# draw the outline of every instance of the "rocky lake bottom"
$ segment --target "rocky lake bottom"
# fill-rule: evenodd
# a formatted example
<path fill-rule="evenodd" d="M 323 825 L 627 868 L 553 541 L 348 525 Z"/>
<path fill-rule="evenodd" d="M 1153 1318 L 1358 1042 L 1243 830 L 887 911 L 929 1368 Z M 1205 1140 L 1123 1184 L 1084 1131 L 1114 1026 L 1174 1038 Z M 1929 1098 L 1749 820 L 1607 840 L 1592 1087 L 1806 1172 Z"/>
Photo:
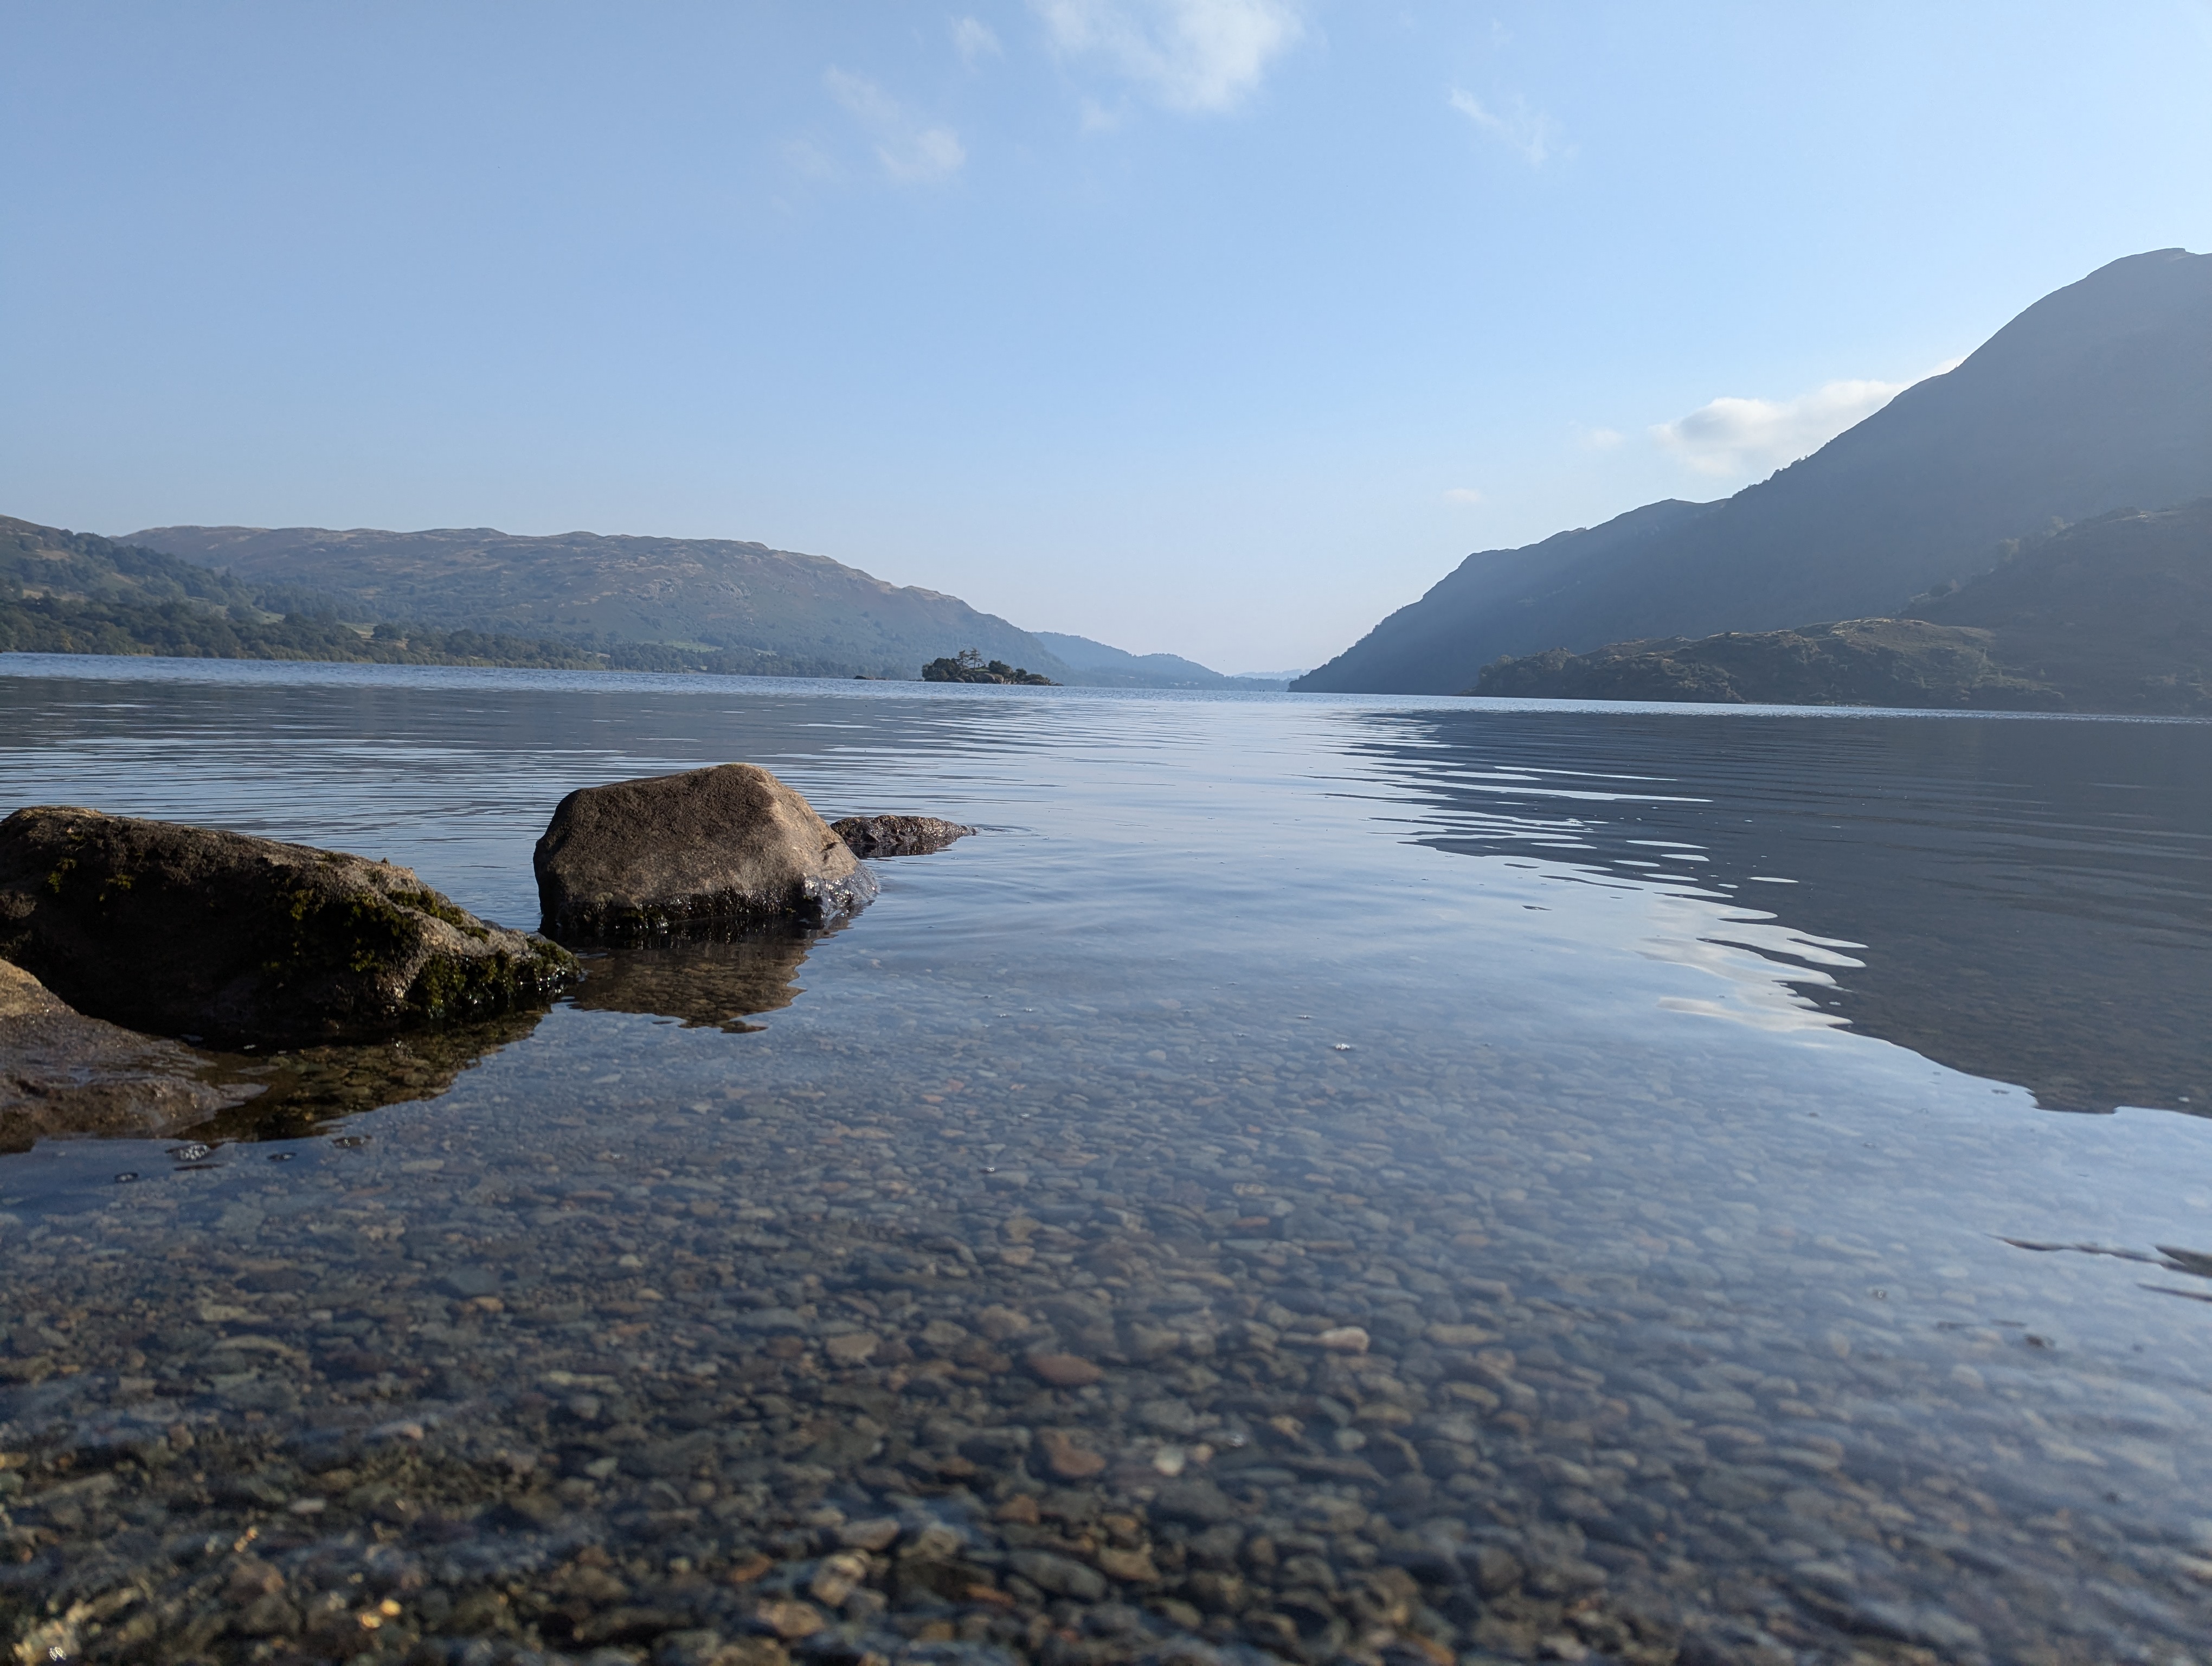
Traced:
<path fill-rule="evenodd" d="M 1527 1659 L 1648 1663 L 2212 1662 L 2212 725 L 1253 697 L 9 658 L 0 663 L 0 809 L 56 801 L 224 826 L 395 859 L 489 919 L 534 925 L 529 845 L 571 787 L 736 758 L 766 764 L 824 812 L 924 811 L 983 830 L 942 854 L 878 863 L 882 897 L 832 932 L 615 952 L 544 1018 L 373 1048 L 205 1059 L 206 1076 L 268 1091 L 166 1140 L 46 1138 L 0 1159 L 0 1624 L 20 1661 L 1108 1664 L 1136 1660 L 1462 1666 Z"/>

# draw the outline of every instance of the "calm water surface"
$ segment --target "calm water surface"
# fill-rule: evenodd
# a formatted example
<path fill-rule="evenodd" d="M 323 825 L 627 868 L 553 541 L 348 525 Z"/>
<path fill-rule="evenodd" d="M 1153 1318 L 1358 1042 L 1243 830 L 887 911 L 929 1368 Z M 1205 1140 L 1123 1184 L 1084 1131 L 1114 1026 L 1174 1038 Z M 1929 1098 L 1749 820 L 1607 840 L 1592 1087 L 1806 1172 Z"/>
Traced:
<path fill-rule="evenodd" d="M 487 917 L 534 925 L 529 847 L 573 787 L 738 758 L 773 768 L 826 813 L 918 809 L 984 829 L 942 855 L 880 863 L 881 900 L 828 935 L 614 957 L 544 1019 L 456 1041 L 399 1103 L 308 1095 L 183 1141 L 52 1141 L 0 1159 L 0 1610 L 26 1658 L 1108 1662 L 1169 1656 L 1307 1660 L 2212 1662 L 2212 1259 L 2211 998 L 2212 725 L 1191 696 L 7 657 L 0 666 L 0 807 L 56 801 L 215 824 L 394 859 Z"/>

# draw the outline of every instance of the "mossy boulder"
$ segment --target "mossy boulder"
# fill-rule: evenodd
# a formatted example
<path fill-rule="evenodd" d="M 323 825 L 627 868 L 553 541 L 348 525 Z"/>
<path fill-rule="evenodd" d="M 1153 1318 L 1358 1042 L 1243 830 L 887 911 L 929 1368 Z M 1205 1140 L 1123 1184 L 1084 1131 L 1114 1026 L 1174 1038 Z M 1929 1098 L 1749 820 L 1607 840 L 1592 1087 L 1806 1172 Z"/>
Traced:
<path fill-rule="evenodd" d="M 626 942 L 754 927 L 786 921 L 811 925 L 859 906 L 874 897 L 877 885 L 844 842 L 795 790 L 758 766 L 733 763 L 577 790 L 562 799 L 533 853 L 544 932 L 568 942 Z"/>
<path fill-rule="evenodd" d="M 0 823 L 0 955 L 32 972 L 76 1010 L 141 1031 L 227 1045 L 287 1045 L 368 1038 L 538 1005 L 580 974 L 573 956 L 543 939 L 490 925 L 460 909 L 405 868 L 352 855 L 212 830 L 52 806 L 21 809 Z"/>

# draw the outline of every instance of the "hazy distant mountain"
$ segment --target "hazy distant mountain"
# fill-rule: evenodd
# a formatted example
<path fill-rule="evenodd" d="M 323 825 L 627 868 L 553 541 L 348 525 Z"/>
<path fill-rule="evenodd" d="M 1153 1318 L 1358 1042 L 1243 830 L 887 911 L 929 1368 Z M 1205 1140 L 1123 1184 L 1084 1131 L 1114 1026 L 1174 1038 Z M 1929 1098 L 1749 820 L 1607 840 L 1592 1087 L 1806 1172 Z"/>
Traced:
<path fill-rule="evenodd" d="M 1390 615 L 1347 652 L 1297 682 L 1299 690 L 1455 693 L 1472 687 L 1482 666 L 1499 657 L 1644 639 L 1789 629 L 1805 620 L 1893 615 L 1913 596 L 1990 568 L 2001 544 L 2131 505 L 2177 503 L 2212 493 L 2212 257 L 2174 249 L 2124 258 L 2033 305 L 1952 372 L 1918 383 L 1810 457 L 1718 503 L 1655 502 L 1595 528 L 1562 533 L 1534 546 L 1474 554 L 1419 601 Z"/>
<path fill-rule="evenodd" d="M 332 599 L 282 587 L 255 587 L 156 550 L 0 516 L 0 651 L 212 658 L 496 666 L 569 669 L 684 669 L 665 660 L 666 651 L 641 647 L 612 654 L 586 651 L 568 643 L 413 624 L 342 623 Z"/>
<path fill-rule="evenodd" d="M 1522 697 L 2196 714 L 2212 712 L 2212 497 L 2160 512 L 2117 511 L 2015 547 L 1988 574 L 1917 600 L 1904 617 L 1674 640 L 1628 641 L 1576 655 L 1559 650 L 1499 660 L 1483 668 L 1476 693 Z"/>
<path fill-rule="evenodd" d="M 1064 681 L 1083 681 L 1031 635 L 947 594 L 890 584 L 829 559 L 728 540 L 566 534 L 523 538 L 483 527 L 403 532 L 362 529 L 168 526 L 134 533 L 129 541 L 224 570 L 245 584 L 287 584 L 332 593 L 367 619 L 428 620 L 450 627 L 550 636 L 594 648 L 645 642 L 712 655 L 714 668 L 915 678 L 924 663 L 968 647 Z"/>
<path fill-rule="evenodd" d="M 1085 637 L 1054 632 L 1037 631 L 1031 634 L 1077 674 L 1068 679 L 1091 685 L 1169 688 L 1261 689 L 1282 687 L 1283 680 L 1230 677 L 1179 656 L 1161 653 L 1137 655 Z"/>

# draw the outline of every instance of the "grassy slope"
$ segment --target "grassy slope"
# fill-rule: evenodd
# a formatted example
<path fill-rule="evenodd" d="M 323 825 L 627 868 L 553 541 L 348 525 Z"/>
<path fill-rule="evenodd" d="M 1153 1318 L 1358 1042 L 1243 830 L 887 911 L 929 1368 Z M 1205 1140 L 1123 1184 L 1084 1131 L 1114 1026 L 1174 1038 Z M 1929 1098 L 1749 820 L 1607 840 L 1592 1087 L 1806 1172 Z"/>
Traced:
<path fill-rule="evenodd" d="M 332 598 L 277 587 L 258 587 L 161 551 L 0 516 L 0 651 L 422 664 L 460 664 L 567 669 L 758 670 L 757 656 L 687 655 L 641 645 L 610 653 L 570 643 L 476 630 L 386 624 L 371 633 L 341 621 Z M 770 667 L 805 674 L 805 666 L 779 665 Z"/>
<path fill-rule="evenodd" d="M 833 561 L 736 541 L 568 534 L 534 538 L 478 527 L 409 532 L 189 526 L 150 529 L 133 539 L 254 584 L 301 586 L 339 595 L 367 617 L 434 619 L 447 624 L 558 639 L 607 651 L 645 644 L 728 657 L 732 668 L 807 666 L 817 673 L 914 678 L 922 664 L 965 648 L 1042 671 L 1056 680 L 1081 680 L 1028 633 L 946 594 L 889 584 Z"/>
<path fill-rule="evenodd" d="M 1998 657 L 2011 674 L 2048 683 L 2063 690 L 2075 708 L 2130 712 L 2212 712 L 2212 496 L 2159 512 L 2117 511 L 2015 547 L 1995 569 L 1944 594 L 1919 599 L 1907 615 L 1942 625 L 1989 630 L 1996 639 Z"/>
<path fill-rule="evenodd" d="M 1579 655 L 1561 651 L 1498 660 L 1484 668 L 1474 693 L 1529 697 L 2193 714 L 2212 712 L 2212 497 L 2160 512 L 2117 511 L 2015 546 L 1995 569 L 1970 582 L 1918 599 L 1902 617 L 1858 620 L 1776 631 L 1616 643 Z"/>
<path fill-rule="evenodd" d="M 328 593 L 289 584 L 258 584 L 151 548 L 0 516 L 0 651 L 415 664 L 808 676 L 850 675 L 849 666 L 834 658 L 600 639 L 565 640 L 510 632 L 384 620 L 372 632 L 354 623 L 365 611 Z"/>

